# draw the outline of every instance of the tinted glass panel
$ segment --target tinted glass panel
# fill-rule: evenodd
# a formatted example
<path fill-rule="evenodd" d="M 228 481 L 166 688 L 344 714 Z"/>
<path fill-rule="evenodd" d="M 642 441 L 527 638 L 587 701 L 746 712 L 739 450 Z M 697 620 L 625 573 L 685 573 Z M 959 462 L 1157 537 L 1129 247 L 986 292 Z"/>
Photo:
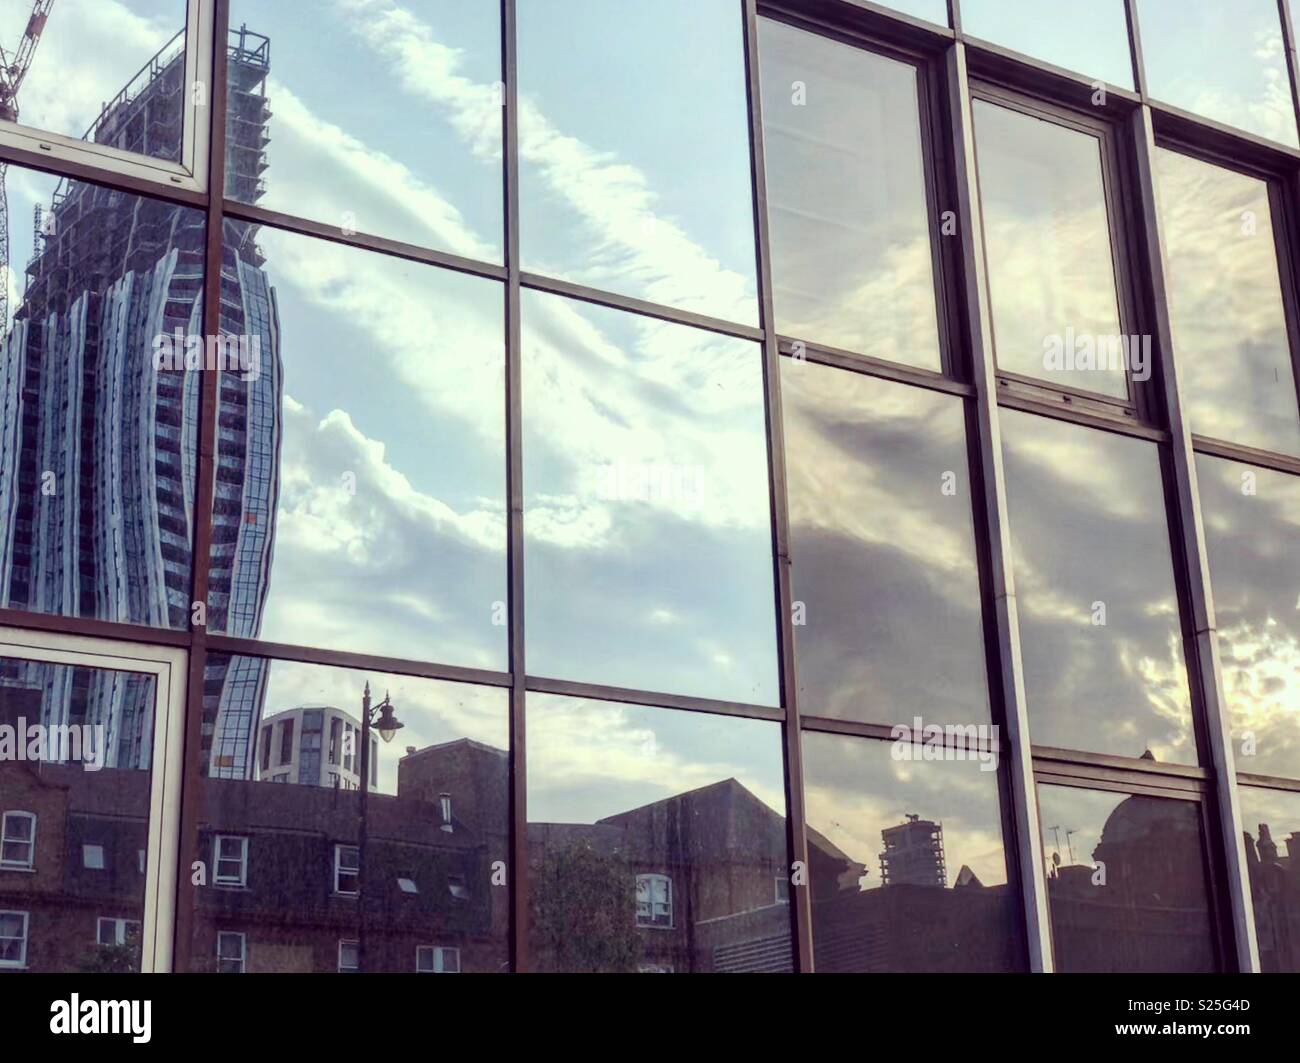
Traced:
<path fill-rule="evenodd" d="M 203 212 L 9 166 L 7 174 L 11 261 L 27 263 L 22 298 L 11 275 L 10 322 L 0 363 L 0 607 L 175 628 L 189 624 L 193 504 L 201 371 L 157 356 L 178 337 L 200 333 L 205 223 Z M 226 266 L 222 278 L 233 281 L 233 270 Z M 18 222 L 36 216 L 36 228 Z"/>
<path fill-rule="evenodd" d="M 962 399 L 791 359 L 781 360 L 791 529 L 796 658 L 801 712 L 881 723 L 910 720 L 918 710 L 939 723 L 982 722 L 989 712 Z"/>
<path fill-rule="evenodd" d="M 139 932 L 145 897 L 155 713 L 156 681 L 152 675 L 0 657 L 0 744 L 7 747 L 0 764 L 0 967 L 43 972 L 131 972 L 140 970 L 141 942 Z M 101 936 L 99 917 L 113 921 Z"/>
<path fill-rule="evenodd" d="M 777 325 L 781 333 L 808 342 L 851 350 L 937 370 L 940 365 L 927 204 L 919 128 L 916 68 L 770 20 L 760 20 L 764 132 Z"/>
<path fill-rule="evenodd" d="M 234 275 L 223 295 L 224 328 L 247 341 L 252 371 L 222 372 L 210 602 L 209 628 L 239 636 L 491 668 L 505 667 L 505 624 L 499 621 L 505 592 L 503 293 L 498 283 L 271 229 L 227 221 L 226 260 Z"/>
<path fill-rule="evenodd" d="M 1147 442 L 1005 409 L 1001 414 L 1025 680 L 1034 743 L 1138 758 L 1148 753 L 1160 761 L 1196 763 L 1186 669 L 1157 448 Z"/>
<path fill-rule="evenodd" d="M 1038 786 L 1040 820 L 1048 874 L 1048 895 L 1056 969 L 1063 973 L 1208 972 L 1217 969 L 1209 909 L 1199 805 L 1194 802 L 1054 786 Z"/>
<path fill-rule="evenodd" d="M 205 671 L 203 775 L 198 784 L 200 827 L 186 842 L 208 869 L 208 881 L 196 889 L 191 970 L 218 971 L 222 934 L 243 934 L 246 972 L 333 972 L 339 967 L 340 941 L 359 943 L 345 958 L 361 972 L 415 972 L 419 948 L 458 949 L 463 970 L 487 973 L 507 969 L 507 888 L 492 885 L 492 863 L 508 856 L 508 720 L 506 692 L 461 684 L 246 657 L 211 656 Z M 281 736 L 266 770 L 253 760 L 254 738 L 264 725 Z M 385 725 L 384 697 L 399 728 L 391 745 L 376 732 Z M 368 686 L 374 723 L 363 733 L 362 712 Z"/>
<path fill-rule="evenodd" d="M 1300 972 L 1300 794 L 1240 786 L 1239 793 L 1261 968 L 1265 972 Z"/>
<path fill-rule="evenodd" d="M 1235 762 L 1238 771 L 1300 778 L 1300 477 L 1198 455 L 1197 472 L 1213 590 L 1224 687 L 1233 728 Z"/>
<path fill-rule="evenodd" d="M 815 961 L 818 972 L 1014 971 L 1023 965 L 1015 895 L 1008 886 L 998 801 L 996 763 L 990 752 L 981 763 L 976 748 L 962 749 L 972 759 L 930 760 L 923 747 L 807 732 L 803 737 Z"/>
<path fill-rule="evenodd" d="M 1193 432 L 1258 448 L 1300 455 L 1300 414 L 1283 301 L 1268 186 L 1262 181 L 1164 149 L 1156 150 L 1169 281 L 1168 294 L 1183 400 Z"/>
<path fill-rule="evenodd" d="M 751 702 L 776 703 L 775 620 L 760 348 L 756 344 L 528 290 L 523 301 L 524 441 L 526 505 L 528 666 L 531 674 Z"/>
<path fill-rule="evenodd" d="M 1298 141 L 1277 0 L 1235 0 L 1229 5 L 1210 0 L 1137 0 L 1143 54 L 1150 94 L 1186 110 L 1294 146 Z"/>
<path fill-rule="evenodd" d="M 285 3 L 275 0 L 231 0 L 230 111 L 227 148 L 228 196 L 240 200 L 337 226 L 496 262 L 502 260 L 502 102 L 499 4 L 477 0 L 426 0 L 416 5 Z"/>
<path fill-rule="evenodd" d="M 780 728 L 775 723 L 532 694 L 528 698 L 528 848 L 530 868 L 531 964 L 542 971 L 758 972 L 791 970 L 787 850 Z"/>
<path fill-rule="evenodd" d="M 756 277 L 742 11 L 730 0 L 622 0 L 554 0 L 518 5 L 520 179 L 522 259 L 526 269 L 743 323 L 757 322 Z"/>
<path fill-rule="evenodd" d="M 1133 77 L 1124 0 L 1094 0 L 1086 5 L 1063 0 L 962 0 L 961 15 L 964 32 L 1101 81 L 1128 89 L 1133 89 Z"/>
<path fill-rule="evenodd" d="M 119 0 L 115 3 L 64 3 L 49 5 L 48 13 L 32 21 L 34 5 L 26 0 L 6 0 L 0 4 L 0 37 L 11 64 L 24 53 L 29 57 L 25 75 L 20 78 L 16 95 L 0 87 L 0 115 L 28 126 L 174 162 L 181 159 L 184 112 L 188 99 L 183 78 L 186 34 L 186 0 Z"/>
<path fill-rule="evenodd" d="M 1122 363 L 1115 355 L 1121 331 L 1101 160 L 1101 143 L 1097 137 L 982 101 L 974 101 L 979 183 L 998 367 L 1055 384 L 1124 397 L 1128 392 Z"/>

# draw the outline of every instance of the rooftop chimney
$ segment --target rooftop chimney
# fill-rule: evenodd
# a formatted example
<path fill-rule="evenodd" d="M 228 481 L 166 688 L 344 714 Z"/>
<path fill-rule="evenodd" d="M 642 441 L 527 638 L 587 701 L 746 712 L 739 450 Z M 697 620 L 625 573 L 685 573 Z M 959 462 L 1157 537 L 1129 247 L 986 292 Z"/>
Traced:
<path fill-rule="evenodd" d="M 442 821 L 441 830 L 449 833 L 453 832 L 451 801 L 451 795 L 447 792 L 442 792 L 439 796 L 439 801 L 441 812 Z"/>

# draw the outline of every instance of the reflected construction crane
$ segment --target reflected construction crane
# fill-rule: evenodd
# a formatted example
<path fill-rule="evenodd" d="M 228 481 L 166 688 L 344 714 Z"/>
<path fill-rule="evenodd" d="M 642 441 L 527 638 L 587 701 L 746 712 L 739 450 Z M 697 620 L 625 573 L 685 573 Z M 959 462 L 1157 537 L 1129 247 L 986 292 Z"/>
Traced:
<path fill-rule="evenodd" d="M 35 0 L 22 40 L 12 54 L 0 45 L 0 119 L 16 122 L 19 114 L 17 95 L 30 66 L 54 0 Z M 0 160 L 0 335 L 7 334 L 9 319 L 9 234 L 7 194 L 5 188 L 8 164 Z"/>

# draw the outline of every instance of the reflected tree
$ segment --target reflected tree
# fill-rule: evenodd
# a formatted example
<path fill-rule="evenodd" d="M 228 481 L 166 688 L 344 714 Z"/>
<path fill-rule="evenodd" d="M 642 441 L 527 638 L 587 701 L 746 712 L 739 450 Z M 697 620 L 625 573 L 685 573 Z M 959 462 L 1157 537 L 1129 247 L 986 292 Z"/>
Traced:
<path fill-rule="evenodd" d="M 599 853 L 587 844 L 577 843 L 563 849 L 548 851 L 533 871 L 532 894 L 533 940 L 537 951 L 533 961 L 538 970 L 576 973 L 599 972 L 636 972 L 641 947 L 637 931 L 634 880 L 625 861 L 618 856 Z"/>

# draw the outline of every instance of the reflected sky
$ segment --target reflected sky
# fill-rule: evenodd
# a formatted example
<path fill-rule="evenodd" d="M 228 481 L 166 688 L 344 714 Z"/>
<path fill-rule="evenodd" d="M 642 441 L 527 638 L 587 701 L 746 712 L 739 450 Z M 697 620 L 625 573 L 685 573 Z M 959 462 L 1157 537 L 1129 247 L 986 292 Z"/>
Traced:
<path fill-rule="evenodd" d="M 1238 771 L 1300 778 L 1300 477 L 1200 454 L 1196 466 L 1214 598 L 1224 687 L 1232 722 L 1235 761 Z"/>
<path fill-rule="evenodd" d="M 1216 0 L 1136 0 L 1149 91 L 1153 97 L 1198 114 L 1293 146 L 1297 145 L 1297 127 L 1285 57 L 1277 0 L 1234 0 L 1229 5 Z"/>
<path fill-rule="evenodd" d="M 185 26 L 186 0 L 60 0 L 52 8 L 29 70 L 18 95 L 21 123 L 80 139 L 100 115 L 101 107 L 116 96 L 148 61 Z M 0 42 L 11 55 L 22 39 L 33 5 L 29 0 L 1 0 L 0 5 Z M 177 42 L 176 51 L 183 49 L 183 39 Z M 178 158 L 178 151 L 167 154 Z"/>
<path fill-rule="evenodd" d="M 260 636 L 270 640 L 504 670 L 507 627 L 497 603 L 506 601 L 502 287 L 498 283 L 265 228 L 255 236 L 277 296 L 284 378 L 274 556 Z M 237 239 L 240 231 L 228 222 L 228 239 Z"/>
<path fill-rule="evenodd" d="M 1125 398 L 1128 384 L 1121 369 L 1074 369 L 1066 363 L 1049 367 L 1044 358 L 1053 337 L 1067 350 L 1075 349 L 1069 337 L 1116 337 L 1121 331 L 1101 164 L 1101 143 L 1096 137 L 977 99 L 973 105 L 977 141 L 978 171 L 997 362 L 1000 368 L 1058 384 Z"/>
<path fill-rule="evenodd" d="M 531 823 L 592 823 L 660 800 L 733 779 L 777 815 L 785 816 L 781 728 L 776 723 L 697 713 L 528 693 L 528 817 Z"/>
<path fill-rule="evenodd" d="M 916 713 L 936 723 L 986 722 L 989 711 L 962 399 L 787 358 L 781 360 L 795 600 L 804 604 L 804 624 L 794 628 L 800 703 L 803 713 L 882 723 L 909 722 Z"/>
<path fill-rule="evenodd" d="M 931 21 L 944 26 L 948 26 L 947 0 L 882 0 L 881 6 L 887 7 Z"/>
<path fill-rule="evenodd" d="M 881 887 L 879 855 L 883 847 L 880 831 L 904 822 L 908 814 L 942 824 L 949 887 L 953 887 L 962 867 L 969 867 L 986 887 L 1007 882 L 998 798 L 997 776 L 974 761 L 905 762 L 893 759 L 889 742 L 805 731 L 803 745 L 808 825 L 853 859 L 867 866 L 867 873 L 859 884 L 863 890 Z"/>
<path fill-rule="evenodd" d="M 730 700 L 777 703 L 775 621 L 760 349 L 752 343 L 527 290 L 523 302 L 523 374 L 528 667 L 531 674 Z"/>
<path fill-rule="evenodd" d="M 920 138 L 916 68 L 767 19 L 759 20 L 768 203 L 771 231 L 775 311 L 779 332 L 797 339 L 937 370 L 940 365 L 927 204 Z"/>
<path fill-rule="evenodd" d="M 1035 744 L 1134 757 L 1149 751 L 1161 762 L 1196 763 L 1188 686 L 1157 448 L 1148 442 L 1005 409 L 1000 410 L 1027 701 Z"/>
<path fill-rule="evenodd" d="M 1262 181 L 1160 147 L 1156 154 L 1165 251 L 1169 270 L 1168 298 L 1183 399 L 1195 433 L 1254 447 L 1300 455 L 1300 420 L 1267 185 Z"/>
<path fill-rule="evenodd" d="M 1106 83 L 1132 90 L 1134 86 L 1124 0 L 1091 0 L 1086 4 L 1068 0 L 961 0 L 961 19 L 964 32 Z"/>
<path fill-rule="evenodd" d="M 741 4 L 731 0 L 556 0 L 518 5 L 519 128 L 522 260 L 528 270 L 747 324 L 757 323 L 756 265 Z"/>
<path fill-rule="evenodd" d="M 364 687 L 369 681 L 373 705 L 390 693 L 396 717 L 403 725 L 390 743 L 379 742 L 378 784 L 371 792 L 393 795 L 397 793 L 397 763 L 412 745 L 416 749 L 467 738 L 504 751 L 509 749 L 507 692 L 501 689 L 377 672 L 360 671 L 279 660 L 269 662 L 267 689 L 260 718 L 267 719 L 283 711 L 306 706 L 327 706 L 342 709 L 359 725 Z"/>
<path fill-rule="evenodd" d="M 271 113 L 264 194 L 257 204 L 334 225 L 493 261 L 502 261 L 502 144 L 499 4 L 445 0 L 401 3 L 396 0 L 322 0 L 305 28 L 303 5 L 271 0 L 232 0 L 230 25 L 270 37 L 270 74 L 265 87 Z"/>

